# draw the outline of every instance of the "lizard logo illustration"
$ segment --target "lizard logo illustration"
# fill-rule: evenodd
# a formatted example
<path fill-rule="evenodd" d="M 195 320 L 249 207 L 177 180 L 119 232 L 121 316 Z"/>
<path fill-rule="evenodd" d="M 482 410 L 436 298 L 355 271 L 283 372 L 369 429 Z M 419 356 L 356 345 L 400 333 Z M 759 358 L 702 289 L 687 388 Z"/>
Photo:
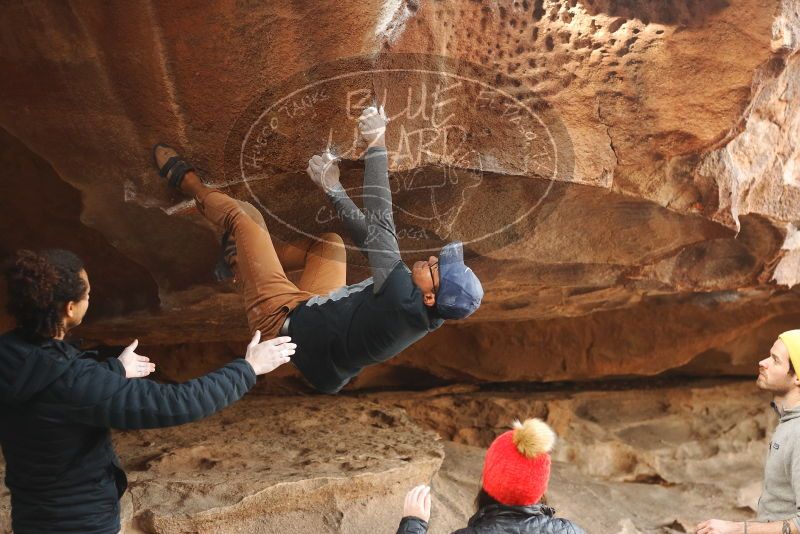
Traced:
<path fill-rule="evenodd" d="M 412 154 L 412 143 L 407 140 L 409 133 L 403 128 L 400 133 L 401 143 L 397 150 L 390 153 L 390 158 L 394 166 L 399 167 L 406 163 L 410 170 L 399 172 L 395 182 L 396 188 L 393 193 L 398 194 L 402 191 L 414 192 L 420 202 L 410 207 L 396 206 L 396 210 L 402 211 L 412 217 L 433 223 L 433 232 L 444 240 L 450 239 L 455 223 L 468 201 L 471 189 L 479 188 L 483 180 L 480 154 L 465 144 L 466 131 L 462 126 L 448 125 L 440 129 L 425 129 L 418 134 L 431 137 L 431 141 L 423 141 L 416 145 L 430 155 L 432 148 L 439 157 L 440 166 L 432 170 L 422 166 L 422 154 Z M 429 203 L 421 203 L 423 198 L 429 199 Z"/>

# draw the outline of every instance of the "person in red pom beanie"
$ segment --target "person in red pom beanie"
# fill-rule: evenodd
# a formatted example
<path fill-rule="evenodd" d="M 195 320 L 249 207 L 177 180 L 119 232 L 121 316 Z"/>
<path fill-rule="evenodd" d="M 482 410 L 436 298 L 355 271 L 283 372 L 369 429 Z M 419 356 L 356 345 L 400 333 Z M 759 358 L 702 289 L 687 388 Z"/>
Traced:
<path fill-rule="evenodd" d="M 555 511 L 541 502 L 546 491 L 549 479 L 551 461 L 549 453 L 555 442 L 555 434 L 549 426 L 539 419 L 528 419 L 523 423 L 515 422 L 513 429 L 502 434 L 492 443 L 487 452 L 484 465 L 481 489 L 476 499 L 477 513 L 469 520 L 467 528 L 459 530 L 452 534 L 586 534 L 581 528 L 565 519 L 554 517 Z M 396 534 L 426 534 L 431 506 L 430 490 L 429 486 L 418 486 L 411 490 L 406 497 L 403 519 Z"/>

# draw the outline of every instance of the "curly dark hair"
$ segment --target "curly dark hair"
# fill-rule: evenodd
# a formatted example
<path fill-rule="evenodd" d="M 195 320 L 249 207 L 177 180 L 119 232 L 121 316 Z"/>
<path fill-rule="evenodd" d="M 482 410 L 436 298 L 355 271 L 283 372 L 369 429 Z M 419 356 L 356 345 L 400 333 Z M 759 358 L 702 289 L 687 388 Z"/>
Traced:
<path fill-rule="evenodd" d="M 84 269 L 84 263 L 73 253 L 62 249 L 49 249 L 37 253 L 29 250 L 19 250 L 6 265 L 4 273 L 8 288 L 8 297 L 7 310 L 15 319 L 18 327 L 26 336 L 34 338 L 49 338 L 58 335 L 63 319 L 64 306 L 71 301 L 80 301 L 85 297 L 88 289 L 87 284 L 79 275 Z"/>

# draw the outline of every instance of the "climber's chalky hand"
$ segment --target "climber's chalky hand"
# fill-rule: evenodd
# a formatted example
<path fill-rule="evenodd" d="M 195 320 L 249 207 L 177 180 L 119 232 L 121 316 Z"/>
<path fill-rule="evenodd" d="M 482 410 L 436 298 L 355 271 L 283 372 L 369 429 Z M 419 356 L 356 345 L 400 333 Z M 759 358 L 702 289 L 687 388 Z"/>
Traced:
<path fill-rule="evenodd" d="M 385 146 L 385 131 L 388 120 L 382 106 L 379 108 L 371 106 L 364 109 L 359 119 L 359 130 L 363 138 L 367 143 L 369 147 L 378 146 Z"/>
<path fill-rule="evenodd" d="M 310 158 L 306 172 L 314 183 L 325 191 L 328 191 L 340 183 L 339 179 L 340 175 L 337 159 L 330 152 L 326 151 L 319 155 L 315 155 Z"/>

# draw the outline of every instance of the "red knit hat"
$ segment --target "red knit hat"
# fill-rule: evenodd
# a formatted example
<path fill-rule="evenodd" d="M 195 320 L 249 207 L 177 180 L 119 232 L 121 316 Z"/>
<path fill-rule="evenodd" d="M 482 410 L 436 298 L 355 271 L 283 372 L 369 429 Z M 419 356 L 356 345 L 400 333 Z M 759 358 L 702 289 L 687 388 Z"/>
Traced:
<path fill-rule="evenodd" d="M 550 474 L 551 459 L 549 453 L 555 443 L 555 435 L 551 428 L 540 419 L 528 419 L 523 423 L 515 422 L 513 430 L 505 432 L 492 443 L 487 452 L 483 472 L 483 488 L 492 498 L 503 504 L 515 506 L 525 506 L 537 503 L 546 491 Z"/>

